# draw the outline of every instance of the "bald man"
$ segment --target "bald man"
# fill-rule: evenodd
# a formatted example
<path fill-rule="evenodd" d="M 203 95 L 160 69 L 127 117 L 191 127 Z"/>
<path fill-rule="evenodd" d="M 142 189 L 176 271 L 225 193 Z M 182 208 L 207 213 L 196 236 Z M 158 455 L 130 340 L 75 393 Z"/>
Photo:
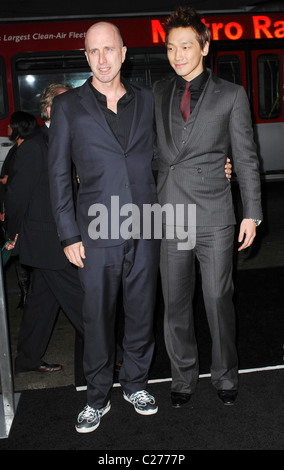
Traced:
<path fill-rule="evenodd" d="M 119 30 L 111 23 L 99 22 L 86 31 L 85 54 L 93 75 L 83 86 L 58 96 L 53 103 L 49 143 L 49 169 L 52 205 L 60 240 L 69 261 L 78 267 L 84 294 L 83 314 L 85 331 L 84 370 L 87 382 L 87 404 L 77 419 L 76 430 L 81 433 L 93 432 L 100 424 L 100 418 L 109 411 L 115 359 L 115 316 L 118 291 L 122 284 L 125 316 L 125 327 L 123 344 L 124 354 L 119 376 L 124 399 L 132 404 L 137 413 L 147 415 L 155 414 L 158 409 L 154 397 L 146 391 L 148 374 L 154 350 L 153 321 L 160 242 L 150 235 L 147 239 L 143 238 L 143 220 L 134 219 L 130 208 L 134 206 L 140 215 L 144 204 L 157 204 L 156 188 L 152 172 L 152 161 L 155 156 L 155 137 L 153 129 L 153 99 L 151 91 L 128 84 L 121 76 L 120 70 L 127 54 Z M 75 164 L 80 182 L 75 214 L 73 200 L 71 174 L 71 159 Z"/>

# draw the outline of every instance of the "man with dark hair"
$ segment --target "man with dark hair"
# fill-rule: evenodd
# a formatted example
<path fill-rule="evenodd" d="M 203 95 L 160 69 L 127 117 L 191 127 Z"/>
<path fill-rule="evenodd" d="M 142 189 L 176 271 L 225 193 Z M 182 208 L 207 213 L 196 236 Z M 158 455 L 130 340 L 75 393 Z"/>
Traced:
<path fill-rule="evenodd" d="M 238 361 L 235 343 L 235 315 L 233 303 L 232 260 L 235 218 L 230 185 L 223 171 L 225 161 L 231 147 L 234 167 L 238 176 L 243 206 L 243 219 L 240 226 L 238 241 L 243 244 L 238 249 L 243 250 L 252 244 L 256 234 L 256 227 L 262 219 L 260 183 L 258 161 L 253 136 L 249 103 L 244 89 L 240 86 L 218 78 L 204 66 L 204 59 L 209 52 L 210 32 L 197 13 L 191 7 L 181 7 L 168 18 L 166 41 L 168 59 L 176 74 L 173 79 L 157 82 L 154 87 L 159 156 L 158 197 L 161 204 L 175 204 L 192 205 L 196 207 L 196 219 L 185 222 L 192 233 L 193 243 L 190 250 L 178 250 L 177 239 L 163 239 L 161 249 L 161 273 L 165 307 L 165 341 L 171 363 L 172 377 L 172 403 L 175 408 L 187 403 L 195 389 L 199 373 L 197 344 L 195 339 L 192 301 L 194 292 L 195 266 L 195 256 L 199 261 L 202 280 L 203 295 L 212 341 L 211 380 L 224 404 L 233 404 L 237 396 L 238 384 Z M 177 232 L 178 227 L 171 227 Z"/>
<path fill-rule="evenodd" d="M 14 167 L 13 176 L 7 192 L 6 203 L 6 209 L 8 216 L 7 232 L 11 240 L 16 240 L 9 245 L 19 253 L 20 262 L 33 268 L 32 281 L 28 292 L 18 341 L 17 354 L 15 361 L 15 371 L 18 376 L 31 372 L 50 373 L 59 372 L 63 367 L 59 364 L 46 364 L 43 359 L 60 307 L 79 333 L 83 336 L 82 307 L 83 293 L 76 268 L 68 262 L 59 241 L 56 227 L 51 209 L 48 174 L 48 140 L 51 104 L 55 96 L 71 88 L 63 84 L 52 84 L 42 92 L 41 109 L 45 123 L 37 133 L 24 140 L 17 151 L 18 155 Z"/>
<path fill-rule="evenodd" d="M 0 178 L 0 197 L 1 203 L 0 218 L 3 223 L 2 227 L 3 231 L 2 235 L 4 239 L 3 246 L 6 241 L 5 196 L 13 175 L 13 169 L 17 155 L 17 151 L 26 138 L 30 137 L 39 127 L 36 117 L 29 113 L 21 111 L 17 111 L 11 114 L 9 125 L 8 123 L 8 134 L 9 138 L 14 144 L 12 148 L 9 151 L 4 162 L 1 170 L 3 177 Z M 31 268 L 20 264 L 18 256 L 13 256 L 13 260 L 17 274 L 19 289 L 20 287 L 20 300 L 17 307 L 22 310 L 25 305 L 30 280 Z"/>

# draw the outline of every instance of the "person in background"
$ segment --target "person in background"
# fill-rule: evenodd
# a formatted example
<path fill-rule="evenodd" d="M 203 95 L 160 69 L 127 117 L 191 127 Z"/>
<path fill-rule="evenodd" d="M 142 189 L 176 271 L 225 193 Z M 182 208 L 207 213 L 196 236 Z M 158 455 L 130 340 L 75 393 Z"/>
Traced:
<path fill-rule="evenodd" d="M 2 246 L 6 241 L 6 226 L 7 224 L 5 218 L 5 199 L 8 187 L 12 178 L 14 165 L 18 154 L 17 150 L 24 140 L 34 133 L 39 126 L 35 116 L 29 113 L 21 111 L 16 111 L 11 116 L 8 128 L 8 137 L 14 144 L 12 148 L 10 149 L 2 166 L 0 182 L 0 197 L 1 211 L 0 216 L 2 228 Z M 14 263 L 17 275 L 18 283 L 20 290 L 20 300 L 17 306 L 18 309 L 23 309 L 25 305 L 31 274 L 31 268 L 20 263 L 19 258 L 15 252 L 12 258 Z"/>
<path fill-rule="evenodd" d="M 15 374 L 20 375 L 34 371 L 42 373 L 50 373 L 62 371 L 62 364 L 49 364 L 42 360 L 48 345 L 60 307 L 79 333 L 83 335 L 82 309 L 83 293 L 79 279 L 77 268 L 67 261 L 59 241 L 56 227 L 51 208 L 48 175 L 48 142 L 50 119 L 50 109 L 55 96 L 68 90 L 69 86 L 62 84 L 52 84 L 42 91 L 40 99 L 41 115 L 45 123 L 39 130 L 23 142 L 17 151 L 18 155 L 13 170 L 13 176 L 6 195 L 6 208 L 8 216 L 7 225 L 7 232 L 11 241 L 8 248 L 18 250 L 20 262 L 33 268 L 33 273 L 30 287 L 28 293 L 18 340 L 17 356 L 15 360 Z"/>

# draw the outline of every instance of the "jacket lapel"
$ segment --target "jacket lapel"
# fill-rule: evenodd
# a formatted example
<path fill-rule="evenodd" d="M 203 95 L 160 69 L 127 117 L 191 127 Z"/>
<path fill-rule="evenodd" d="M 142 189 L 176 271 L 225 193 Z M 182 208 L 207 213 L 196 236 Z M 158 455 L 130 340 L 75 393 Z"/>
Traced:
<path fill-rule="evenodd" d="M 171 113 L 173 98 L 175 92 L 176 84 L 176 80 L 174 79 L 166 83 L 163 92 L 163 96 L 161 97 L 162 103 L 161 102 L 163 124 L 166 140 L 167 145 L 169 149 L 172 154 L 173 158 L 177 155 L 178 151 L 177 147 L 175 145 L 174 140 L 172 136 L 172 113 Z"/>
<path fill-rule="evenodd" d="M 106 120 L 104 115 L 99 106 L 93 92 L 90 88 L 88 81 L 79 89 L 79 93 L 78 95 L 81 101 L 81 104 L 84 108 L 89 114 L 108 134 L 114 138 L 114 136 Z"/>

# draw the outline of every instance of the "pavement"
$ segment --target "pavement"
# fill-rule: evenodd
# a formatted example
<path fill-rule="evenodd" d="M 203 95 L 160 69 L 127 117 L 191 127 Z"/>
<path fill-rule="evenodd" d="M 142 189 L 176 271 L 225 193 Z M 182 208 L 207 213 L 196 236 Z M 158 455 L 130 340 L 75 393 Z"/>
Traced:
<path fill-rule="evenodd" d="M 56 373 L 46 374 L 31 372 L 21 377 L 14 376 L 14 391 L 17 392 L 25 390 L 40 389 L 67 386 L 74 383 L 74 355 L 75 333 L 73 327 L 62 312 L 60 310 L 44 359 L 47 363 L 58 363 L 63 364 L 63 371 Z M 10 336 L 10 344 L 12 365 L 14 366 L 14 360 L 17 354 L 17 343 L 23 312 L 17 308 L 20 297 L 20 291 L 17 284 L 16 270 L 12 262 L 4 274 L 7 294 L 6 299 L 8 313 L 7 314 Z"/>
<path fill-rule="evenodd" d="M 266 220 L 258 229 L 258 236 L 252 249 L 236 254 L 235 267 L 239 270 L 250 270 L 284 266 L 284 181 L 265 186 L 265 206 Z M 32 372 L 23 377 L 14 377 L 14 391 L 19 392 L 25 390 L 29 390 L 62 387 L 71 385 L 75 385 L 74 362 L 75 335 L 74 329 L 60 310 L 44 359 L 46 362 L 63 364 L 63 371 L 55 374 L 43 374 Z M 17 342 L 22 316 L 22 311 L 16 308 L 19 301 L 19 292 L 14 265 L 11 263 L 4 271 L 4 283 L 6 288 L 7 318 L 9 327 L 10 337 L 11 360 L 13 365 L 17 350 Z"/>

